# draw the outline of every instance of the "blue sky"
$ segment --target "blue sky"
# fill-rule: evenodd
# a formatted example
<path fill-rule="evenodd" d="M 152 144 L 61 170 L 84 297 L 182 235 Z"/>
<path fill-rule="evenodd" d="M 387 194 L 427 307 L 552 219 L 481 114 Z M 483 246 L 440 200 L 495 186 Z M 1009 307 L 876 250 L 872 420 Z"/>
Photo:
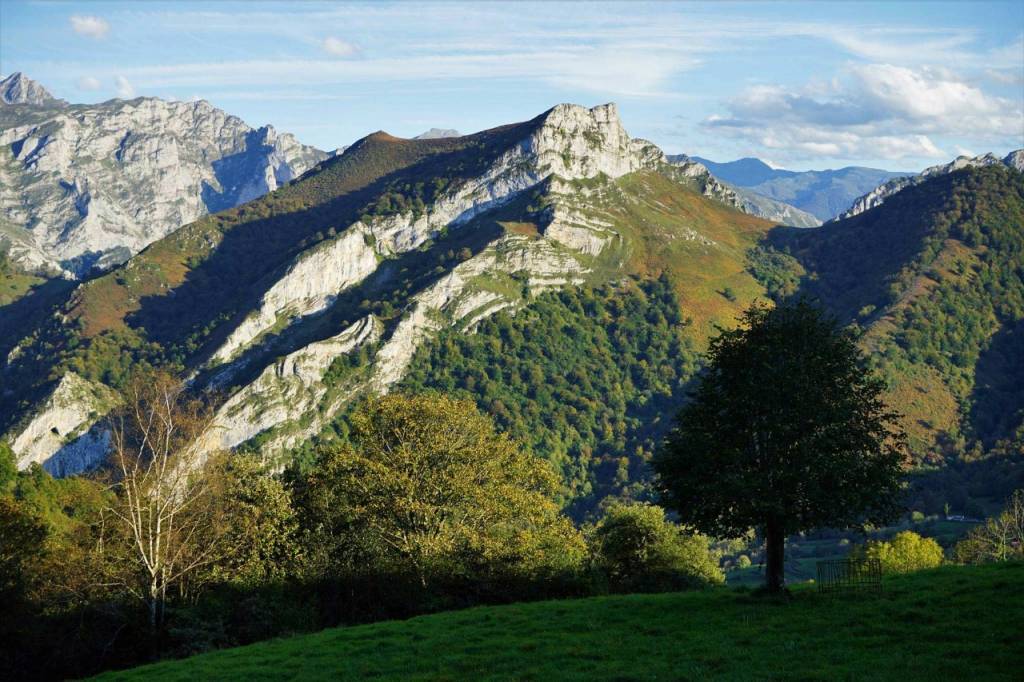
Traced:
<path fill-rule="evenodd" d="M 337 148 L 379 128 L 404 137 L 438 126 L 469 132 L 532 117 L 560 101 L 591 105 L 615 100 L 629 133 L 653 140 L 666 150 L 724 160 L 753 155 L 790 169 L 822 168 L 856 164 L 911 171 L 966 153 L 1007 152 L 1024 144 L 1024 2 L 810 3 L 475 3 L 73 2 L 0 2 L 0 6 L 0 74 L 22 71 L 70 102 L 95 102 L 117 97 L 203 98 L 254 125 L 268 123 L 322 149 Z"/>

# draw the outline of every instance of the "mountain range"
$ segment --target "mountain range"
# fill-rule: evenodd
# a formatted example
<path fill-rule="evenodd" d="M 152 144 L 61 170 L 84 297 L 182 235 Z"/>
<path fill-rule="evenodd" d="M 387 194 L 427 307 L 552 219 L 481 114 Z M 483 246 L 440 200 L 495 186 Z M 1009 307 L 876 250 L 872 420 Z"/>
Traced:
<path fill-rule="evenodd" d="M 247 202 L 295 178 L 329 155 L 266 126 L 256 129 L 203 101 L 185 102 L 146 98 L 113 100 L 93 105 L 70 105 L 51 96 L 45 88 L 17 72 L 0 81 L 0 243 L 6 243 L 10 259 L 29 271 L 82 278 L 95 266 L 104 268 L 123 261 L 149 244 L 201 216 Z"/>
<path fill-rule="evenodd" d="M 132 369 L 146 365 L 170 367 L 214 403 L 217 426 L 204 448 L 254 450 L 280 466 L 309 460 L 318 443 L 345 438 L 347 410 L 364 395 L 392 390 L 442 390 L 470 397 L 536 454 L 552 462 L 563 477 L 565 502 L 582 516 L 608 499 L 649 496 L 647 463 L 700 366 L 700 353 L 717 326 L 729 326 L 753 299 L 805 293 L 823 302 L 842 322 L 856 326 L 911 435 L 916 463 L 938 466 L 1024 441 L 1022 329 L 1024 290 L 1018 270 L 1024 256 L 1024 183 L 1019 168 L 1004 163 L 959 167 L 912 182 L 869 211 L 813 229 L 786 227 L 745 212 L 742 196 L 693 159 L 668 157 L 652 143 L 628 135 L 613 104 L 587 108 L 563 103 L 530 120 L 468 135 L 405 139 L 375 132 L 256 199 L 203 216 L 150 242 L 141 252 L 80 283 L 34 283 L 29 294 L 0 300 L 0 429 L 24 467 L 37 462 L 58 475 L 83 471 L 101 460 L 109 438 L 100 423 Z M 98 104 L 118 110 L 165 106 L 136 101 Z M 20 103 L 46 117 L 64 106 Z M 5 286 L 22 275 L 5 268 Z"/>
<path fill-rule="evenodd" d="M 692 158 L 708 168 L 712 174 L 724 181 L 736 186 L 793 206 L 816 217 L 819 223 L 833 218 L 850 208 L 855 199 L 871 191 L 888 180 L 910 174 L 871 168 L 854 166 L 833 170 L 809 171 L 793 171 L 774 168 L 757 158 L 745 158 L 725 163 L 719 163 L 698 157 Z"/>

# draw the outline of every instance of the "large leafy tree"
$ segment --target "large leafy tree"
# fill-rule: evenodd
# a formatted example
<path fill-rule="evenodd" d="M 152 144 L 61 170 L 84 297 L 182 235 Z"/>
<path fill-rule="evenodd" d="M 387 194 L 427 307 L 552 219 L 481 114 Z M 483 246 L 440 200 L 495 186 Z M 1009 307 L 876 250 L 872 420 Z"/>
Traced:
<path fill-rule="evenodd" d="M 701 377 L 693 400 L 684 406 L 654 463 L 663 502 L 678 513 L 681 521 L 715 536 L 737 536 L 755 526 L 766 539 L 767 566 L 766 583 L 770 592 L 784 589 L 784 543 L 786 535 L 819 527 L 842 527 L 864 522 L 883 523 L 899 512 L 900 473 L 906 454 L 905 439 L 897 424 L 897 416 L 883 401 L 883 382 L 865 371 L 853 335 L 805 299 L 770 308 L 756 303 L 745 312 L 737 329 L 724 331 L 710 342 L 708 369 Z"/>
<path fill-rule="evenodd" d="M 462 575 L 495 569 L 529 578 L 578 566 L 585 555 L 585 542 L 556 504 L 557 478 L 549 465 L 528 453 L 506 436 L 495 431 L 491 418 L 481 414 L 473 403 L 434 394 L 414 395 L 393 394 L 369 400 L 352 416 L 351 445 L 325 449 L 311 475 L 303 482 L 300 500 L 319 540 L 312 543 L 326 552 L 327 569 L 343 573 L 367 567 L 411 575 L 426 586 L 433 575 Z"/>

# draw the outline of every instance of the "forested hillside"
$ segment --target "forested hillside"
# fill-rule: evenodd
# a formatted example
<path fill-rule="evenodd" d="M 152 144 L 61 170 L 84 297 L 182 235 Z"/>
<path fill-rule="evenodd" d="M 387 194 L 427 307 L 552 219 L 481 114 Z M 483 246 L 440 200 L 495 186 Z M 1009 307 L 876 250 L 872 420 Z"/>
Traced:
<path fill-rule="evenodd" d="M 410 371 L 399 387 L 412 391 L 430 389 L 470 397 L 494 416 L 497 424 L 539 456 L 551 461 L 563 474 L 568 499 L 581 512 L 610 494 L 626 498 L 648 498 L 646 465 L 684 397 L 687 382 L 697 370 L 698 354 L 667 276 L 655 280 L 627 280 L 620 284 L 542 294 L 515 316 L 503 312 L 482 323 L 474 335 L 446 331 L 419 351 Z"/>
<path fill-rule="evenodd" d="M 1023 414 L 1019 388 L 1022 384 L 1020 324 L 1024 316 L 1024 176 L 1005 167 L 966 169 L 902 191 L 879 208 L 810 233 L 780 229 L 771 235 L 772 246 L 796 259 L 805 270 L 801 289 L 822 302 L 843 320 L 861 326 L 878 368 L 889 378 L 897 406 L 908 415 L 906 423 L 921 461 L 937 463 L 976 443 L 986 449 L 1001 440 L 1020 438 Z"/>

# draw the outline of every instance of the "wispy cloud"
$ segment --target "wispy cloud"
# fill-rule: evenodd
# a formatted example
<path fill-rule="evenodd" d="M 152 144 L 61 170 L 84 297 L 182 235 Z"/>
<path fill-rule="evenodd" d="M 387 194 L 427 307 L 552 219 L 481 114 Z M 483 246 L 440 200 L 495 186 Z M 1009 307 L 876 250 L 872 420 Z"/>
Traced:
<path fill-rule="evenodd" d="M 116 92 L 118 97 L 125 99 L 129 99 L 135 97 L 135 90 L 133 86 L 126 77 L 122 75 L 118 75 L 115 79 Z"/>
<path fill-rule="evenodd" d="M 98 78 L 91 76 L 83 76 L 77 80 L 77 85 L 80 90 L 87 91 L 94 91 L 99 90 L 102 86 L 101 82 Z"/>
<path fill-rule="evenodd" d="M 84 15 L 74 15 L 70 17 L 70 23 L 74 32 L 81 35 L 97 39 L 105 38 L 111 28 L 105 19 L 96 16 Z"/>
<path fill-rule="evenodd" d="M 793 158 L 848 155 L 895 159 L 948 156 L 931 138 L 938 136 L 963 136 L 992 141 L 1019 140 L 1024 132 L 1024 114 L 1020 103 L 989 95 L 944 68 L 926 67 L 914 69 L 886 64 L 854 64 L 828 85 L 815 84 L 796 89 L 777 86 L 753 86 L 728 102 L 729 114 L 709 116 L 702 124 L 706 129 L 744 139 Z"/>
<path fill-rule="evenodd" d="M 333 36 L 325 38 L 322 42 L 323 51 L 332 56 L 339 57 L 347 57 L 355 55 L 359 50 L 354 44 Z"/>
<path fill-rule="evenodd" d="M 646 50 L 595 48 L 586 45 L 557 48 L 476 54 L 417 55 L 350 60 L 290 58 L 188 63 L 134 67 L 119 70 L 148 91 L 173 87 L 215 87 L 266 86 L 268 80 L 284 83 L 328 86 L 346 83 L 410 82 L 428 80 L 508 79 L 539 80 L 562 87 L 632 96 L 653 96 L 662 93 L 670 78 L 698 65 L 701 60 L 684 54 L 668 51 L 656 54 Z"/>

